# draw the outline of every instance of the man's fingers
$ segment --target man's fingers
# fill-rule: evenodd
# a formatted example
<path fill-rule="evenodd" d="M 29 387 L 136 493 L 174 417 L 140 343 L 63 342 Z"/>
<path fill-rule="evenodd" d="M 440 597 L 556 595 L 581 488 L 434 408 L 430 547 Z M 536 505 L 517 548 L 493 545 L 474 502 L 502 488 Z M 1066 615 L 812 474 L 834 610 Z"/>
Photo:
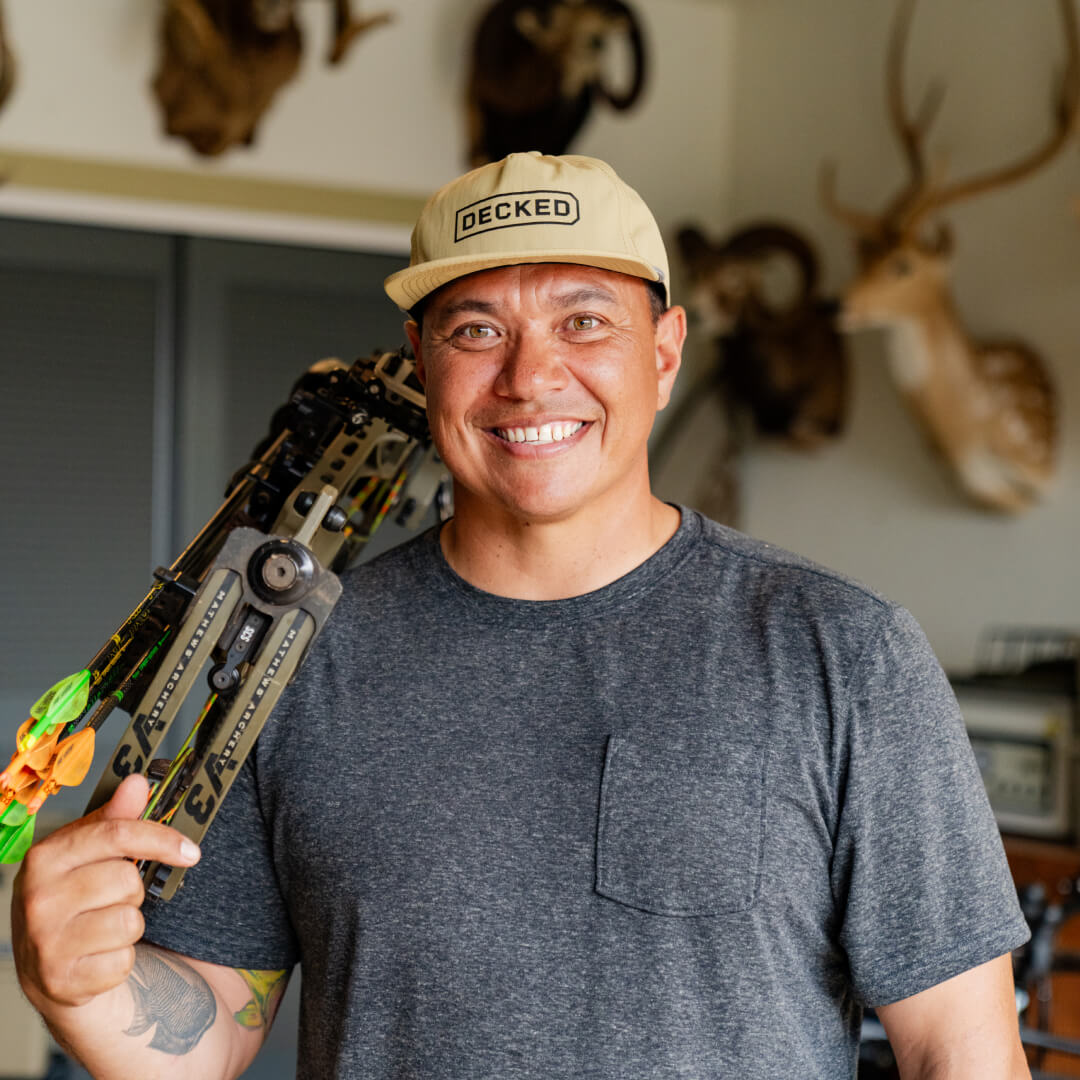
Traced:
<path fill-rule="evenodd" d="M 80 1005 L 126 980 L 134 961 L 134 944 L 142 934 L 144 922 L 139 908 L 145 892 L 133 860 L 147 860 L 175 866 L 190 866 L 199 860 L 199 848 L 173 827 L 139 819 L 147 800 L 147 782 L 143 776 L 127 778 L 102 809 L 62 828 L 29 849 L 15 881 L 15 895 L 12 906 L 13 939 L 20 982 L 32 1001 L 40 997 L 66 1005 Z"/>
<path fill-rule="evenodd" d="M 109 907 L 115 904 L 129 904 L 139 907 L 144 899 L 144 886 L 135 863 L 125 859 L 113 859 L 80 866 L 66 874 L 63 884 L 65 895 L 73 898 L 69 903 L 75 910 L 84 911 Z"/>
<path fill-rule="evenodd" d="M 143 916 L 137 907 L 130 904 L 124 903 L 81 913 L 70 921 L 67 932 L 78 944 L 78 952 L 84 956 L 113 952 L 135 944 L 141 938 L 144 928 Z"/>
<path fill-rule="evenodd" d="M 70 980 L 65 989 L 65 995 L 72 1004 L 80 1004 L 123 983 L 129 976 L 134 966 L 135 950 L 132 944 L 110 951 L 82 956 L 75 962 Z"/>
<path fill-rule="evenodd" d="M 60 830 L 41 844 L 30 849 L 24 861 L 24 869 L 31 874 L 47 861 L 50 874 L 66 872 L 87 864 L 118 858 L 159 861 L 176 866 L 192 866 L 200 856 L 199 848 L 177 830 L 160 823 L 119 818 L 104 818 L 93 821 L 84 821 L 66 829 Z"/>
<path fill-rule="evenodd" d="M 143 812 L 149 797 L 149 783 L 144 775 L 138 774 L 131 774 L 123 780 L 110 799 L 100 810 L 101 816 L 106 819 L 136 819 Z"/>

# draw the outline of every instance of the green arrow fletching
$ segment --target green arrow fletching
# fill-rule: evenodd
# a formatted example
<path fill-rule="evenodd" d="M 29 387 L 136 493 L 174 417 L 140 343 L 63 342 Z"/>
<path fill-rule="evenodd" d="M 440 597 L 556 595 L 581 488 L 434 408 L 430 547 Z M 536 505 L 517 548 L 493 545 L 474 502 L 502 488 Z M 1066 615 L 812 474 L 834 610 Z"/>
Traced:
<path fill-rule="evenodd" d="M 90 670 L 82 670 L 62 679 L 43 695 L 30 710 L 30 716 L 38 721 L 29 730 L 29 737 L 35 740 L 47 731 L 59 724 L 65 724 L 76 718 L 85 710 L 89 695 L 89 687 L 91 676 Z"/>
<path fill-rule="evenodd" d="M 29 815 L 25 805 L 17 801 L 12 801 L 9 805 L 0 815 L 0 825 L 13 827 L 21 825 L 25 821 Z"/>
<path fill-rule="evenodd" d="M 32 844 L 36 815 L 30 815 L 20 825 L 0 825 L 0 863 L 6 864 L 15 863 L 21 861 Z"/>

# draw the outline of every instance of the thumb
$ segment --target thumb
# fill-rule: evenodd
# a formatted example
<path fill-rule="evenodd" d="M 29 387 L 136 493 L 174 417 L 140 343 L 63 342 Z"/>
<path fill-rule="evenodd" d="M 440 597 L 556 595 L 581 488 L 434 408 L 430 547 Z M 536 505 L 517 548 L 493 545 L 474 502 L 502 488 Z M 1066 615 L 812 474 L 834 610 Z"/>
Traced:
<path fill-rule="evenodd" d="M 149 783 L 144 775 L 134 773 L 123 780 L 110 799 L 101 809 L 101 818 L 106 819 L 127 819 L 132 820 L 138 818 L 146 806 L 150 793 Z"/>

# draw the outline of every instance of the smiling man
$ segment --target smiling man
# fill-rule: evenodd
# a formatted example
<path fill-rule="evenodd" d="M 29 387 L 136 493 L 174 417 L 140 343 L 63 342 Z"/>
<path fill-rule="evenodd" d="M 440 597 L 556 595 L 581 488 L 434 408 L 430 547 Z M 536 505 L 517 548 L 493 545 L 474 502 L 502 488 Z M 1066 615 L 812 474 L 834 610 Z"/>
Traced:
<path fill-rule="evenodd" d="M 1017 1033 L 1009 954 L 1027 935 L 986 798 L 949 686 L 911 615 L 851 580 L 654 498 L 648 485 L 647 438 L 678 371 L 686 314 L 670 304 L 666 255 L 658 228 L 640 197 L 600 161 L 522 153 L 464 176 L 433 196 L 415 229 L 411 265 L 386 281 L 390 297 L 405 310 L 435 440 L 456 484 L 453 520 L 346 576 L 344 595 L 299 677 L 280 702 L 174 901 L 145 906 L 125 855 L 190 864 L 172 829 L 136 820 L 145 782 L 129 777 L 106 808 L 34 848 L 21 876 L 14 911 L 21 983 L 59 1037 L 101 1077 L 236 1077 L 259 1049 L 290 968 L 304 969 L 299 1075 L 370 1080 L 513 1078 L 828 1080 L 853 1076 L 863 1007 L 876 1007 L 907 1079 L 1010 1080 L 1028 1075 Z"/>
<path fill-rule="evenodd" d="M 407 326 L 427 393 L 433 434 L 455 482 L 455 517 L 443 531 L 443 549 L 452 566 L 469 581 L 499 595 L 541 600 L 576 595 L 601 587 L 640 564 L 670 538 L 679 524 L 679 512 L 651 496 L 646 443 L 657 411 L 666 404 L 677 369 L 686 326 L 683 310 L 675 307 L 655 317 L 643 279 L 590 267 L 541 263 L 486 270 L 443 286 L 426 306 L 422 332 L 415 322 Z"/>

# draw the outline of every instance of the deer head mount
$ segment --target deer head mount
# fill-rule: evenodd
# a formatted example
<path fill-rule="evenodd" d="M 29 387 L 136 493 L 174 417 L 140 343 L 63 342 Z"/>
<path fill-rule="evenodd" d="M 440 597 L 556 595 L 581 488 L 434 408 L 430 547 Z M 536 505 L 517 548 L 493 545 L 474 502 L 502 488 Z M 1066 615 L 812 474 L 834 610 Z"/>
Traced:
<path fill-rule="evenodd" d="M 893 377 L 915 417 L 953 471 L 964 491 L 977 503 L 994 509 L 1017 512 L 1027 509 L 1043 496 L 1054 475 L 1057 437 L 1056 405 L 1051 381 L 1038 355 L 1020 342 L 975 340 L 963 325 L 950 291 L 951 230 L 935 217 L 949 206 L 1022 180 L 1046 165 L 1068 144 L 1080 112 L 1080 40 L 1073 0 L 1058 0 L 1067 55 L 1066 69 L 1052 98 L 1049 134 L 1033 149 L 1006 166 L 947 183 L 942 169 L 927 165 L 925 139 L 942 101 L 941 85 L 931 86 L 915 116 L 908 115 L 902 77 L 906 44 L 916 0 L 900 0 L 893 26 L 886 72 L 889 118 L 907 165 L 908 177 L 878 215 L 843 206 L 836 198 L 833 169 L 823 170 L 822 197 L 827 209 L 854 232 L 859 272 L 845 293 L 841 318 L 846 330 L 879 325 L 892 330 L 890 364 Z"/>
<path fill-rule="evenodd" d="M 710 242 L 697 228 L 687 227 L 678 232 L 677 243 L 692 286 L 690 305 L 707 329 L 718 337 L 720 361 L 714 372 L 715 385 L 739 406 L 748 409 L 760 434 L 782 437 L 797 448 L 814 448 L 842 433 L 848 398 L 848 368 L 843 337 L 835 326 L 837 304 L 818 294 L 819 262 L 814 248 L 804 236 L 788 226 L 763 222 L 742 227 L 720 242 Z M 769 267 L 775 275 L 778 264 L 784 277 L 795 282 L 780 299 L 771 294 L 765 280 Z"/>
<path fill-rule="evenodd" d="M 2 107 L 10 94 L 14 84 L 16 70 L 14 57 L 8 45 L 5 31 L 3 9 L 0 5 L 0 107 Z"/>
<path fill-rule="evenodd" d="M 214 157 L 234 145 L 253 143 L 257 125 L 279 89 L 297 74 L 302 52 L 302 37 L 295 16 L 296 0 L 167 0 L 162 21 L 162 50 L 159 68 L 152 87 L 163 109 L 166 133 L 185 139 L 200 154 Z M 349 0 L 333 0 L 334 36 L 327 62 L 340 63 L 354 39 L 391 18 L 385 13 L 365 18 L 354 18 Z"/>
<path fill-rule="evenodd" d="M 624 0 L 497 0 L 480 20 L 474 40 L 467 92 L 470 161 L 473 166 L 500 159 L 510 152 L 536 150 L 552 154 L 563 154 L 587 119 L 595 100 L 605 101 L 618 111 L 628 109 L 638 101 L 646 82 L 646 54 L 641 24 Z M 627 38 L 634 61 L 629 86 L 622 93 L 609 87 L 605 68 L 608 46 L 616 39 Z"/>

